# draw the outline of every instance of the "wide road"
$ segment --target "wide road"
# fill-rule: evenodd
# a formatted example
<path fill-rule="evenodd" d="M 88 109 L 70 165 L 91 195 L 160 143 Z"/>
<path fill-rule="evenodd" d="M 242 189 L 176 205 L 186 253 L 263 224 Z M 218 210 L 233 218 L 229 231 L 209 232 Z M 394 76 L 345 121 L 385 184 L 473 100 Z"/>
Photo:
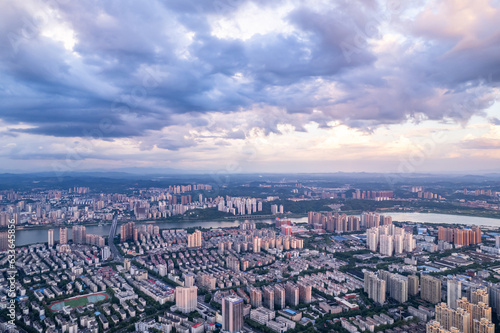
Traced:
<path fill-rule="evenodd" d="M 123 262 L 123 257 L 120 253 L 116 247 L 114 243 L 114 238 L 116 233 L 117 225 L 118 214 L 116 212 L 114 215 L 112 224 L 110 230 L 108 240 L 108 244 L 109 246 L 114 259 L 120 262 Z"/>

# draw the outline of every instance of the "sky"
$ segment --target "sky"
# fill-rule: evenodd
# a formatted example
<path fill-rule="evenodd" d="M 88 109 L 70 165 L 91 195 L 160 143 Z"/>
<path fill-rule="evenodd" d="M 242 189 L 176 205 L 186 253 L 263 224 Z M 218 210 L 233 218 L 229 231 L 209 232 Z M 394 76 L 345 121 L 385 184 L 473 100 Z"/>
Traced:
<path fill-rule="evenodd" d="M 258 172 L 311 172 L 478 173 L 500 171 L 500 0 L 379 1 L 277 0 L 192 0 L 138 1 L 2 0 L 0 4 L 0 172 L 119 170 L 132 167 L 237 173 Z"/>

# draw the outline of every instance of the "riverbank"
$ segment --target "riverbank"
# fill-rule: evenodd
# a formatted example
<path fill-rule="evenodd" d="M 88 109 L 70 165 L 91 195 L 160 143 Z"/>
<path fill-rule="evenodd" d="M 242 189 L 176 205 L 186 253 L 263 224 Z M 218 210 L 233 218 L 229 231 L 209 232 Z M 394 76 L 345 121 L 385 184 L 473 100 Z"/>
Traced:
<path fill-rule="evenodd" d="M 74 226 L 98 227 L 111 227 L 112 222 L 107 223 L 89 223 L 67 224 L 62 225 L 58 224 L 36 225 L 20 225 L 16 226 L 16 231 L 39 230 L 43 230 L 54 229 L 64 227 L 70 228 Z M 119 225 L 125 224 L 129 222 L 134 222 L 137 224 L 153 224 L 160 223 L 165 224 L 169 223 L 190 222 L 198 222 L 202 223 L 207 222 L 227 221 L 227 219 L 223 218 L 212 219 L 208 220 L 202 219 L 193 219 L 188 218 L 184 219 L 168 219 L 146 220 L 137 220 L 119 221 L 118 224 Z"/>
<path fill-rule="evenodd" d="M 441 225 L 475 225 L 489 227 L 500 227 L 500 219 L 485 217 L 450 214 L 415 212 L 397 212 L 394 211 L 390 212 L 386 212 L 386 214 L 391 216 L 393 221 L 403 222 L 422 223 Z"/>
<path fill-rule="evenodd" d="M 132 221 L 138 224 L 157 224 L 196 223 L 203 223 L 248 220 L 266 220 L 276 218 L 272 215 L 265 215 L 252 217 L 252 215 L 246 216 L 237 216 L 213 218 L 208 219 L 204 218 L 196 218 L 184 216 L 182 217 L 175 217 L 153 220 L 137 220 L 119 221 L 118 226 Z M 461 217 L 461 216 L 493 219 L 497 219 L 500 226 L 500 212 L 493 212 L 489 211 L 479 212 L 448 210 L 422 209 L 407 208 L 401 210 L 381 209 L 377 209 L 376 212 L 382 215 L 399 214 L 435 214 L 447 216 L 449 215 Z M 87 227 L 110 227 L 112 222 L 104 222 L 72 224 L 66 224 L 62 225 L 58 224 L 38 225 L 19 225 L 15 228 L 19 231 L 42 230 L 54 229 L 62 227 L 66 227 L 70 228 L 76 225 L 83 225 Z M 286 214 L 281 218 L 300 219 L 307 217 L 307 214 Z M 342 211 L 338 213 L 349 215 L 360 215 L 362 211 L 355 210 L 353 211 Z M 421 222 L 436 223 L 427 221 L 418 221 Z"/>
<path fill-rule="evenodd" d="M 273 219 L 277 216 L 271 215 L 261 215 L 252 217 L 251 215 L 249 216 L 241 216 L 214 218 L 209 219 L 201 218 L 191 218 L 187 217 L 179 218 L 173 217 L 173 218 L 149 220 L 135 220 L 133 219 L 125 221 L 118 221 L 118 226 L 130 222 L 134 222 L 137 224 L 158 224 L 181 223 L 187 223 L 191 222 L 202 223 L 234 221 L 255 220 L 268 220 Z M 66 227 L 70 228 L 79 225 L 89 227 L 94 227 L 99 226 L 106 227 L 111 227 L 112 221 L 104 223 L 89 223 L 67 224 L 28 225 L 17 225 L 16 230 L 20 231 L 23 230 L 45 230 Z M 307 215 L 301 214 L 287 214 L 281 217 L 290 219 L 307 217 Z"/>

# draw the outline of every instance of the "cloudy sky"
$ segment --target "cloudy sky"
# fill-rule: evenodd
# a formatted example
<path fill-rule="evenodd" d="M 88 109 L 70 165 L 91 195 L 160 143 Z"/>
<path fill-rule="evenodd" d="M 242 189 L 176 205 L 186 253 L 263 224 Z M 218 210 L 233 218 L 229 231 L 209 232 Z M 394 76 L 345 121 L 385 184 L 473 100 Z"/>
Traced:
<path fill-rule="evenodd" d="M 348 171 L 404 172 L 480 172 L 500 169 L 500 0 L 379 1 L 277 0 L 190 0 L 136 1 L 0 0 L 0 171 L 58 171 L 113 169 L 135 167 L 232 172 L 325 172 Z"/>

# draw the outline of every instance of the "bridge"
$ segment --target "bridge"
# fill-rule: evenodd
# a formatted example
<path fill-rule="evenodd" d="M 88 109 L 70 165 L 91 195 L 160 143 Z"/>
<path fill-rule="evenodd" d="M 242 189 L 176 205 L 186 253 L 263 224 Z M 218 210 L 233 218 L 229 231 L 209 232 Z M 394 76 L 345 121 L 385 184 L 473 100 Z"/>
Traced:
<path fill-rule="evenodd" d="M 108 244 L 109 246 L 114 259 L 115 260 L 122 262 L 124 258 L 123 257 L 118 250 L 115 244 L 114 243 L 114 239 L 116 232 L 116 231 L 118 224 L 118 215 L 116 212 L 113 217 L 113 221 L 110 230 L 108 240 Z"/>
<path fill-rule="evenodd" d="M 242 219 L 272 219 L 278 216 L 276 215 L 236 215 L 234 216 L 228 216 L 223 218 L 228 219 L 235 219 L 233 220 Z"/>

